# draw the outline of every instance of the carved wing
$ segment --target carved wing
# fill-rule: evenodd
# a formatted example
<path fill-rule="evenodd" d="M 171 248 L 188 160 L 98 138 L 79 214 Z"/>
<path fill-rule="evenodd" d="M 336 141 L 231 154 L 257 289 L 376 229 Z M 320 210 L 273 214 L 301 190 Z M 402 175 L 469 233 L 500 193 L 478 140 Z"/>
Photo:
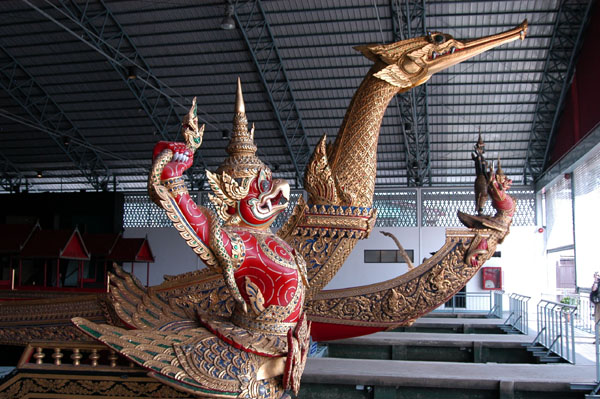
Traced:
<path fill-rule="evenodd" d="M 258 380 L 257 375 L 261 367 L 268 359 L 251 353 L 245 352 L 225 343 L 204 328 L 173 328 L 154 330 L 127 330 L 112 326 L 97 324 L 82 318 L 75 318 L 71 321 L 82 331 L 134 362 L 150 371 L 149 375 L 178 389 L 197 395 L 216 397 L 249 397 L 265 399 L 271 397 L 279 397 L 283 392 L 276 379 L 270 378 Z"/>
<path fill-rule="evenodd" d="M 127 325 L 133 328 L 159 328 L 174 322 L 182 322 L 189 325 L 196 325 L 194 313 L 166 301 L 151 290 L 146 290 L 136 277 L 126 272 L 119 265 L 114 265 L 115 274 L 110 273 L 110 292 L 112 305 L 119 318 Z"/>

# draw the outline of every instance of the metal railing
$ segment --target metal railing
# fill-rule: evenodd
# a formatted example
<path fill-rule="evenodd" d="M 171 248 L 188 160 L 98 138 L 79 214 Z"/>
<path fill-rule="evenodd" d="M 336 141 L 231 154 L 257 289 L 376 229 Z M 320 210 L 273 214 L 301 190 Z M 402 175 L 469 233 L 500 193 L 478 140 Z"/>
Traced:
<path fill-rule="evenodd" d="M 595 386 L 589 394 L 585 395 L 585 398 L 600 398 L 598 394 L 600 391 L 600 342 L 599 340 L 600 336 L 600 332 L 599 328 L 600 320 L 594 324 L 595 342 L 594 341 L 595 347 L 596 361 L 595 370 L 596 368 L 595 374 L 596 372 L 595 379 Z"/>
<path fill-rule="evenodd" d="M 514 293 L 509 295 L 509 315 L 504 324 L 511 326 L 515 329 L 526 335 L 528 334 L 528 303 L 531 298 L 527 296 Z"/>
<path fill-rule="evenodd" d="M 504 290 L 496 290 L 490 292 L 490 310 L 487 316 L 489 317 L 502 318 L 503 316 L 503 304 Z"/>
<path fill-rule="evenodd" d="M 498 303 L 495 294 L 496 291 L 490 291 L 488 292 L 459 292 L 451 298 L 443 305 L 434 310 L 433 313 L 486 313 L 489 315 L 494 308 L 495 304 Z M 500 313 L 501 311 L 501 297 L 500 299 Z"/>
<path fill-rule="evenodd" d="M 574 324 L 575 322 L 575 327 L 583 331 L 594 333 L 595 329 L 594 316 L 594 304 L 590 300 L 588 292 L 587 294 L 569 295 L 574 298 L 575 298 L 577 306 L 577 310 L 574 315 L 575 317 Z"/>
<path fill-rule="evenodd" d="M 537 305 L 537 327 L 538 333 L 532 344 L 538 344 L 547 349 L 548 356 L 553 353 L 569 362 L 575 364 L 575 358 L 574 314 L 578 306 L 545 300 L 542 299 Z"/>

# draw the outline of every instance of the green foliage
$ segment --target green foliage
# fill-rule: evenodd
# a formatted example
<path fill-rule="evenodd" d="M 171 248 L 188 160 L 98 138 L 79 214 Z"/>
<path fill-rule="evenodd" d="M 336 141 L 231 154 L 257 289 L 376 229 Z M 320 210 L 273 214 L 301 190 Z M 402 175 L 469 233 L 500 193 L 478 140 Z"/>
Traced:
<path fill-rule="evenodd" d="M 578 303 L 578 302 L 577 298 L 573 297 L 565 296 L 567 297 L 563 297 L 560 301 L 560 303 L 570 305 L 575 305 L 575 307 Z"/>

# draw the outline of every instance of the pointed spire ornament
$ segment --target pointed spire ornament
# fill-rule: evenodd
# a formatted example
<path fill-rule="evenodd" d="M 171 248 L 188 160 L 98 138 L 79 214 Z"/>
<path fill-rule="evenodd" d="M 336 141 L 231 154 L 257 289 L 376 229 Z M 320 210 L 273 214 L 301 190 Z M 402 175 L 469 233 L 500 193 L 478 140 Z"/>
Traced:
<path fill-rule="evenodd" d="M 482 148 L 486 147 L 485 146 L 485 143 L 483 141 L 481 131 L 481 127 L 479 127 L 479 132 L 477 144 L 477 147 Z"/>
<path fill-rule="evenodd" d="M 226 150 L 229 156 L 218 169 L 217 173 L 225 172 L 234 179 L 239 178 L 252 177 L 256 175 L 259 169 L 268 169 L 265 165 L 256 155 L 257 146 L 254 143 L 254 126 L 248 132 L 248 122 L 245 111 L 245 107 L 241 85 L 241 81 L 238 76 L 235 106 L 235 112 L 231 137 Z"/>
<path fill-rule="evenodd" d="M 504 173 L 501 167 L 501 163 L 499 155 L 498 158 L 497 162 L 498 162 L 496 171 L 496 175 L 504 175 Z"/>

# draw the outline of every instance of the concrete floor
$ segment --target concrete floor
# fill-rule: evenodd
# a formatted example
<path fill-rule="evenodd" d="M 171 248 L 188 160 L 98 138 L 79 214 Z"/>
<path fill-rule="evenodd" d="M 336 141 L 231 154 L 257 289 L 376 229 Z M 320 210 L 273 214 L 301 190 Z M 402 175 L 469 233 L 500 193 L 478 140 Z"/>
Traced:
<path fill-rule="evenodd" d="M 571 384 L 593 384 L 596 380 L 596 348 L 593 335 L 576 330 L 576 364 L 511 364 L 403 361 L 351 359 L 317 358 L 309 358 L 302 380 L 307 383 L 328 384 L 344 384 L 374 386 L 412 386 L 444 388 L 485 389 L 497 389 L 508 383 L 515 390 L 551 391 L 568 389 Z M 444 341 L 471 341 L 532 342 L 537 332 L 531 328 L 531 322 L 529 335 L 465 334 L 443 334 L 400 332 L 396 333 L 377 333 L 372 336 L 345 340 L 347 342 L 353 340 L 367 342 L 372 339 L 382 339 L 390 341 L 421 342 L 425 340 Z M 502 324 L 501 319 L 458 319 L 429 317 L 415 322 L 445 326 L 463 323 L 479 325 Z"/>

